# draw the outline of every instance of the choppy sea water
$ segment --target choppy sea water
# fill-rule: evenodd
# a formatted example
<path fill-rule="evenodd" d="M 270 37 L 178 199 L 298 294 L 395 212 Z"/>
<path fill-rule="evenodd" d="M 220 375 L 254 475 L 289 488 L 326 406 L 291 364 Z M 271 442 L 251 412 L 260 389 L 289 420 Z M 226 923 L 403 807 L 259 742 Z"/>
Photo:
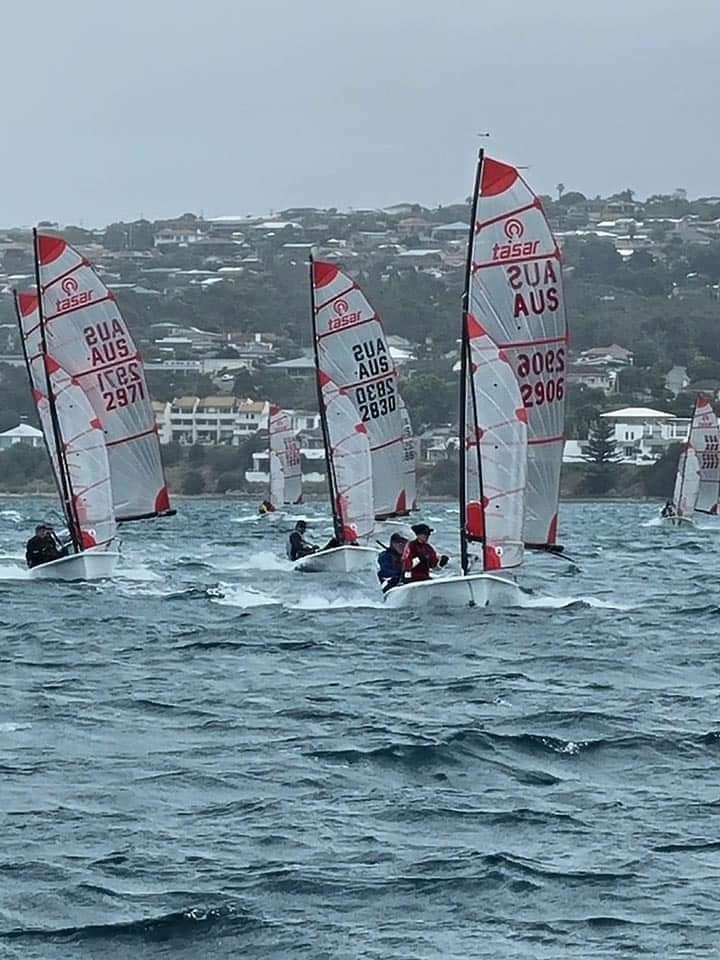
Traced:
<path fill-rule="evenodd" d="M 251 501 L 182 501 L 176 519 L 124 528 L 123 562 L 116 580 L 101 584 L 53 584 L 23 580 L 22 547 L 34 524 L 46 516 L 48 501 L 0 500 L 0 958 L 24 960 L 167 958 L 403 958 L 707 957 L 715 954 L 720 933 L 720 737 L 718 684 L 720 521 L 690 532 L 647 525 L 657 509 L 647 505 L 563 505 L 563 538 L 576 563 L 532 556 L 521 582 L 533 591 L 522 609 L 413 613 L 384 610 L 371 576 L 298 575 L 284 558 L 284 541 L 295 517 L 256 518 Z M 421 515 L 436 527 L 435 544 L 456 555 L 456 511 L 433 503 Z M 302 507 L 319 542 L 331 532 L 321 503 Z"/>

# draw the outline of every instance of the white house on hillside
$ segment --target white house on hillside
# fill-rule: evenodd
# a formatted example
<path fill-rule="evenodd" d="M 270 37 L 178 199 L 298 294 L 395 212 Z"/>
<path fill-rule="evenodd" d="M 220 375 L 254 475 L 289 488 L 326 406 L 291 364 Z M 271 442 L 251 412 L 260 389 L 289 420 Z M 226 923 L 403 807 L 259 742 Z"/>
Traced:
<path fill-rule="evenodd" d="M 679 418 L 670 413 L 642 407 L 631 407 L 608 412 L 600 416 L 613 425 L 613 437 L 618 455 L 618 462 L 637 465 L 652 465 L 672 444 L 683 443 L 687 440 L 691 421 L 690 418 Z M 565 441 L 563 463 L 584 462 L 588 443 L 587 439 Z"/>

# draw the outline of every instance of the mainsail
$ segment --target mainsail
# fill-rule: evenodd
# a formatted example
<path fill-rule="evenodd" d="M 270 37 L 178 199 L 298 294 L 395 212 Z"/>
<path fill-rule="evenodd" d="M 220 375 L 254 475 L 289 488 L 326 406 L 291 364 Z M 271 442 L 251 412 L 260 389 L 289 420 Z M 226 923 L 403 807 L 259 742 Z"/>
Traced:
<path fill-rule="evenodd" d="M 398 399 L 403 425 L 403 453 L 405 501 L 409 510 L 417 509 L 416 480 L 416 451 L 415 440 L 411 420 L 405 404 L 398 393 Z"/>
<path fill-rule="evenodd" d="M 720 478 L 720 433 L 716 416 L 709 400 L 702 395 L 698 395 L 695 406 L 687 443 L 678 463 L 673 499 L 673 505 L 676 513 L 681 516 L 689 516 L 694 512 L 717 513 Z"/>
<path fill-rule="evenodd" d="M 367 543 L 373 533 L 374 523 L 372 470 L 371 452 L 366 425 L 358 420 L 358 415 L 354 405 L 345 391 L 339 388 L 324 370 L 318 369 L 318 378 L 322 411 L 326 432 L 328 476 L 335 522 L 336 536 L 344 543 L 360 542 Z"/>
<path fill-rule="evenodd" d="M 76 550 L 108 546 L 116 535 L 109 464 L 102 426 L 81 387 L 52 356 L 44 352 L 41 322 L 37 295 L 30 293 L 20 293 L 16 300 L 24 352 L 33 395 L 73 544 Z"/>
<path fill-rule="evenodd" d="M 296 504 L 302 500 L 302 472 L 301 451 L 296 435 L 292 429 L 289 414 L 274 404 L 270 409 L 269 424 L 270 472 L 270 502 L 275 509 L 281 508 L 285 503 Z"/>
<path fill-rule="evenodd" d="M 102 421 L 111 474 L 115 517 L 120 522 L 171 513 L 153 408 L 140 355 L 112 295 L 87 261 L 62 238 L 35 231 L 35 250 L 48 352 L 84 391 L 98 419 Z"/>
<path fill-rule="evenodd" d="M 516 168 L 484 156 L 481 151 L 477 169 L 471 249 L 468 310 L 484 328 L 511 365 L 515 373 L 528 419 L 528 456 L 525 504 L 524 539 L 527 546 L 547 549 L 556 543 L 560 476 L 564 438 L 567 330 L 559 248 L 549 227 L 540 202 Z"/>
<path fill-rule="evenodd" d="M 356 283 L 333 264 L 314 260 L 312 264 L 312 277 L 315 339 L 319 366 L 352 402 L 366 430 L 371 450 L 374 508 L 378 519 L 407 514 L 410 508 L 405 487 L 404 446 L 405 429 L 397 389 L 397 375 L 385 337 L 381 321 Z"/>
<path fill-rule="evenodd" d="M 483 570 L 495 570 L 517 566 L 524 560 L 523 529 L 527 457 L 527 412 L 523 405 L 517 380 L 507 356 L 498 348 L 475 317 L 466 314 L 463 329 L 461 375 L 463 380 L 464 412 L 461 437 L 461 536 L 463 573 L 468 573 L 467 541 L 480 541 L 483 546 Z"/>

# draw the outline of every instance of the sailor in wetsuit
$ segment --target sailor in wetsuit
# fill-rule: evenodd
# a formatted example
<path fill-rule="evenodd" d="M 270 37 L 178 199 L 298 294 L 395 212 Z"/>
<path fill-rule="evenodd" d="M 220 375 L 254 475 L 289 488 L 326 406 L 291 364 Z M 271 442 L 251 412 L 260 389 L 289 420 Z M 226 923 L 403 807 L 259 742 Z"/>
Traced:
<path fill-rule="evenodd" d="M 382 585 L 382 592 L 385 593 L 394 587 L 402 584 L 402 555 L 408 540 L 398 532 L 392 534 L 389 546 L 378 555 L 378 578 Z"/>
<path fill-rule="evenodd" d="M 288 556 L 291 561 L 295 561 L 303 557 L 318 551 L 318 547 L 307 542 L 304 537 L 307 526 L 306 521 L 299 520 L 290 535 L 288 545 Z"/>
<path fill-rule="evenodd" d="M 676 516 L 675 511 L 673 506 L 672 501 L 668 500 L 662 510 L 660 514 L 661 518 L 670 518 Z"/>
<path fill-rule="evenodd" d="M 67 547 L 60 546 L 51 527 L 44 525 L 38 525 L 35 529 L 35 535 L 26 543 L 26 561 L 29 568 L 53 561 L 67 555 Z"/>
<path fill-rule="evenodd" d="M 446 555 L 439 556 L 429 542 L 429 538 L 433 531 L 427 524 L 422 523 L 413 525 L 412 529 L 417 537 L 406 544 L 402 557 L 403 582 L 407 583 L 431 579 L 431 571 L 437 567 L 443 567 L 449 562 Z"/>

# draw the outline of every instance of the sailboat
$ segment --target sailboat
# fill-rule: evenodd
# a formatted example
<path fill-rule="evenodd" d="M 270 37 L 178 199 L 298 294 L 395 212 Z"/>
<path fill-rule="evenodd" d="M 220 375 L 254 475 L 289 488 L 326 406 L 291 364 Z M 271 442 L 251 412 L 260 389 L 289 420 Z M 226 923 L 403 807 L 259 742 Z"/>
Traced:
<path fill-rule="evenodd" d="M 375 567 L 378 551 L 369 545 L 374 531 L 375 519 L 373 465 L 368 425 L 351 398 L 351 388 L 337 384 L 331 374 L 338 369 L 333 346 L 328 347 L 326 342 L 334 331 L 333 317 L 345 316 L 348 311 L 332 309 L 337 300 L 332 283 L 337 279 L 336 267 L 328 272 L 325 264 L 316 263 L 310 258 L 310 281 L 318 402 L 325 455 L 328 489 L 333 520 L 335 545 L 298 559 L 294 564 L 297 569 L 309 572 L 348 572 Z"/>
<path fill-rule="evenodd" d="M 71 542 L 66 544 L 67 555 L 31 569 L 28 575 L 33 579 L 76 580 L 93 580 L 111 576 L 119 557 L 114 544 L 116 534 L 109 461 L 102 427 L 81 387 L 47 350 L 44 322 L 37 295 L 33 293 L 19 293 L 14 296 L 27 370 Z"/>
<path fill-rule="evenodd" d="M 407 438 L 410 422 L 398 389 L 398 376 L 385 335 L 382 322 L 357 282 L 333 263 L 314 260 L 312 266 L 313 330 L 320 366 L 349 397 L 367 431 L 371 451 L 374 512 L 377 523 L 390 522 L 408 515 L 415 499 L 414 457 L 409 462 Z"/>
<path fill-rule="evenodd" d="M 459 455 L 460 576 L 441 577 L 398 586 L 384 595 L 391 607 L 412 606 L 432 599 L 454 605 L 516 604 L 522 599 L 512 573 L 521 565 L 526 547 L 556 551 L 560 473 L 563 446 L 566 343 L 567 335 L 562 293 L 559 251 L 538 200 L 515 167 L 487 158 L 481 150 L 476 169 L 463 301 L 459 411 Z M 480 543 L 480 573 L 470 551 L 472 542 Z"/>
<path fill-rule="evenodd" d="M 103 430 L 110 470 L 115 519 L 119 523 L 173 515 L 163 469 L 158 432 L 142 359 L 112 294 L 86 259 L 60 236 L 34 230 L 34 250 L 41 325 L 48 353 L 83 390 Z"/>
<path fill-rule="evenodd" d="M 290 418 L 286 411 L 273 404 L 270 409 L 268 426 L 269 434 L 269 501 L 275 511 L 281 510 L 285 504 L 299 504 L 302 500 L 302 460 L 300 446 L 291 425 Z"/>
<path fill-rule="evenodd" d="M 713 515 L 718 513 L 718 497 L 720 486 L 720 432 L 717 419 L 710 401 L 700 393 L 696 400 L 687 442 L 678 462 L 672 502 L 673 515 L 659 518 L 662 526 L 693 526 L 693 515 L 699 513 Z"/>

